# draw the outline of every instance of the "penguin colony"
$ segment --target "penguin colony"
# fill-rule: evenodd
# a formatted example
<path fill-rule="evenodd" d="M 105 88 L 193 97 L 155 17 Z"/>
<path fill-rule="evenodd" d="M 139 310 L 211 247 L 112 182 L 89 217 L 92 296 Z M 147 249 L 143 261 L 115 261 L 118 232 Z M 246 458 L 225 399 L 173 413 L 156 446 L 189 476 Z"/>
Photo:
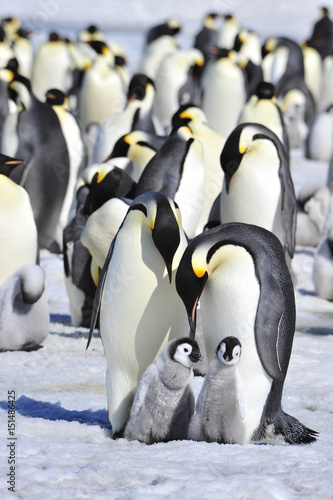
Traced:
<path fill-rule="evenodd" d="M 316 247 L 313 275 L 317 295 L 333 301 L 332 133 L 333 127 L 333 23 L 325 6 L 308 39 L 301 45 L 286 36 L 263 39 L 228 13 L 207 13 L 190 49 L 181 48 L 176 40 L 183 23 L 175 17 L 148 30 L 139 69 L 131 76 L 123 48 L 94 25 L 81 30 L 74 42 L 54 32 L 34 51 L 30 37 L 18 18 L 2 19 L 0 27 L 0 350 L 37 349 L 46 337 L 49 326 L 43 269 L 38 265 L 40 248 L 63 255 L 65 281 L 73 324 L 89 327 L 88 348 L 95 328 L 99 328 L 106 359 L 106 390 L 112 436 L 152 443 L 177 439 L 240 444 L 281 440 L 292 445 L 315 442 L 317 433 L 283 411 L 281 400 L 295 333 L 295 305 L 292 275 L 292 261 L 296 244 Z M 290 167 L 290 148 L 302 147 L 307 158 L 331 162 L 326 186 L 305 186 L 296 198 Z M 207 355 L 204 381 L 196 403 L 192 389 L 193 369 L 203 355 Z M 202 345 L 196 341 L 198 314 L 202 323 Z"/>

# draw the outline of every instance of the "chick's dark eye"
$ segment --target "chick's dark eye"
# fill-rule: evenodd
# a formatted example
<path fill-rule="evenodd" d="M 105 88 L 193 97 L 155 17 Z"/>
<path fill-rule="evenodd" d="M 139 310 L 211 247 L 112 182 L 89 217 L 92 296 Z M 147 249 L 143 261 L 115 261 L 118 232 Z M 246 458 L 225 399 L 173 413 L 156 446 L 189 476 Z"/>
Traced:
<path fill-rule="evenodd" d="M 188 348 L 186 348 L 183 350 L 187 353 L 189 351 Z"/>

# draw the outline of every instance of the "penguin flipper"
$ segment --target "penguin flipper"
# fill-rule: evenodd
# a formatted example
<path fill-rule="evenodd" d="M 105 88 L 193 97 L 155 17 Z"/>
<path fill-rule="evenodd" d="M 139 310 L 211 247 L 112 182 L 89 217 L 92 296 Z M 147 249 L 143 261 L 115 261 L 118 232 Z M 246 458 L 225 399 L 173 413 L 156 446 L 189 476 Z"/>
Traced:
<path fill-rule="evenodd" d="M 95 329 L 98 317 L 101 301 L 103 291 L 108 270 L 109 264 L 111 260 L 112 256 L 117 235 L 116 235 L 112 241 L 106 258 L 102 269 L 100 274 L 98 283 L 93 304 L 93 308 L 92 310 L 90 327 L 88 337 L 86 349 L 89 347 L 93 333 L 94 329 Z"/>
<path fill-rule="evenodd" d="M 131 416 L 136 416 L 139 414 L 145 400 L 147 392 L 149 388 L 159 376 L 159 372 L 156 364 L 152 363 L 147 369 L 144 373 L 142 377 L 134 399 L 131 412 Z"/>
<path fill-rule="evenodd" d="M 293 257 L 295 248 L 296 220 L 297 205 L 294 187 L 289 168 L 287 158 L 281 159 L 281 161 L 286 162 L 286 168 L 280 168 L 279 175 L 281 183 L 282 197 L 282 205 L 281 209 L 284 238 L 288 253 L 291 258 Z"/>
<path fill-rule="evenodd" d="M 281 320 L 284 310 L 284 298 L 279 284 L 272 274 L 266 278 L 265 283 L 261 283 L 261 291 L 256 319 L 255 330 L 255 337 L 256 345 L 261 363 L 268 374 L 273 380 L 283 380 L 285 375 L 282 370 L 279 359 L 278 343 Z"/>

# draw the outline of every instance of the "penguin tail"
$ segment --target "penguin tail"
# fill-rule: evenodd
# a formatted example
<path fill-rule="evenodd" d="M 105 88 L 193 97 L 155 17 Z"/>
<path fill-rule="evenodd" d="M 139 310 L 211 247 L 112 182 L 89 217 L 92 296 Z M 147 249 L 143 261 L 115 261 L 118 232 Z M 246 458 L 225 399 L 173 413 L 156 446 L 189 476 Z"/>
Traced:
<path fill-rule="evenodd" d="M 289 444 L 295 445 L 299 445 L 310 444 L 316 441 L 319 434 L 318 432 L 311 429 L 302 424 L 298 419 L 282 411 L 279 414 L 277 419 L 274 419 L 274 433 L 283 437 L 284 441 Z"/>

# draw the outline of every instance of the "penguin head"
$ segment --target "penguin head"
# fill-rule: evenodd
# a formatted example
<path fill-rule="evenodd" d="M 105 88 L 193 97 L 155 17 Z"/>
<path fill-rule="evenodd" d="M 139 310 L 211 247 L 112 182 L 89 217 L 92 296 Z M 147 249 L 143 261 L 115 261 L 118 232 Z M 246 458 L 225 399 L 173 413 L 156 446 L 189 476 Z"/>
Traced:
<path fill-rule="evenodd" d="M 147 76 L 147 75 L 139 73 L 133 74 L 133 76 L 129 84 L 127 98 L 129 102 L 136 100 L 143 100 L 148 92 L 152 91 L 155 92 L 155 85 L 152 79 Z"/>
<path fill-rule="evenodd" d="M 184 337 L 171 342 L 169 346 L 169 355 L 172 360 L 179 363 L 188 368 L 191 368 L 194 363 L 198 362 L 201 358 L 201 354 L 200 349 L 196 341 L 187 337 Z"/>
<path fill-rule="evenodd" d="M 148 137 L 146 133 L 142 131 L 138 130 L 134 130 L 118 139 L 118 140 L 115 144 L 113 149 L 109 156 L 105 159 L 105 163 L 106 162 L 114 158 L 124 157 L 128 157 L 135 160 L 130 153 L 131 146 L 140 146 L 148 148 L 156 152 L 156 150 L 148 141 Z"/>
<path fill-rule="evenodd" d="M 206 116 L 203 110 L 199 107 L 192 103 L 187 103 L 180 106 L 179 108 L 175 113 L 172 118 L 172 128 L 178 128 L 183 125 L 188 125 L 191 129 L 190 123 L 195 120 L 203 122 L 207 122 Z"/>
<path fill-rule="evenodd" d="M 265 99 L 269 100 L 273 99 L 276 95 L 276 91 L 275 87 L 272 83 L 263 81 L 262 81 L 258 83 L 258 84 L 255 91 L 255 95 L 260 99 Z"/>
<path fill-rule="evenodd" d="M 218 345 L 216 349 L 216 354 L 222 363 L 228 366 L 238 363 L 241 353 L 241 344 L 238 338 L 232 336 L 228 336 L 221 341 Z"/>
<path fill-rule="evenodd" d="M 14 169 L 20 165 L 24 164 L 24 160 L 20 160 L 15 158 L 10 157 L 1 153 L 0 154 L 0 174 L 7 175 L 5 176 L 10 177 L 11 174 Z"/>
<path fill-rule="evenodd" d="M 58 89 L 52 88 L 47 91 L 45 95 L 46 99 L 45 102 L 53 106 L 54 105 L 63 105 L 65 102 L 66 98 L 66 94 L 62 91 Z"/>
<path fill-rule="evenodd" d="M 139 220 L 147 229 L 151 231 L 152 240 L 156 248 L 160 254 L 165 264 L 169 278 L 170 284 L 172 277 L 172 265 L 174 256 L 180 243 L 180 231 L 181 217 L 178 205 L 168 196 L 162 193 L 156 192 L 147 192 L 134 199 L 129 209 L 125 219 L 134 212 L 140 216 Z"/>
<path fill-rule="evenodd" d="M 266 127 L 262 125 L 254 123 L 244 123 L 237 126 L 231 133 L 226 141 L 220 157 L 220 163 L 225 175 L 225 180 L 226 192 L 229 193 L 231 183 L 236 173 L 245 154 L 249 154 L 259 150 L 262 145 L 262 141 L 269 141 L 270 144 L 274 143 L 275 149 L 280 148 L 280 142 L 276 134 Z"/>
<path fill-rule="evenodd" d="M 112 198 L 117 197 L 129 197 L 134 186 L 134 182 L 130 175 L 124 170 L 113 165 L 105 164 L 100 165 L 96 165 L 96 170 L 91 180 L 89 188 L 89 213 L 93 213 L 107 201 Z"/>

